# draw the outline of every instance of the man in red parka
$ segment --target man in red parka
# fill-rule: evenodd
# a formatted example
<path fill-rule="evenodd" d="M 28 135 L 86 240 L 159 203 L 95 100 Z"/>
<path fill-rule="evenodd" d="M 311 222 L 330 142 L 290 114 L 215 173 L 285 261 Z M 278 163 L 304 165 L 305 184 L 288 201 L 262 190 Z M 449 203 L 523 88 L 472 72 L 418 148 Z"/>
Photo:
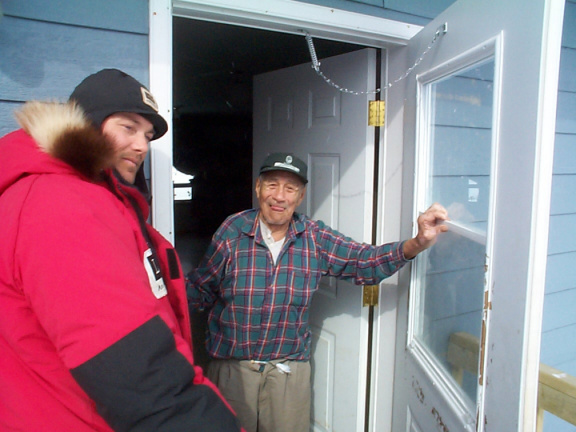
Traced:
<path fill-rule="evenodd" d="M 87 431 L 240 431 L 237 419 L 212 383 L 207 380 L 193 361 L 186 295 L 180 264 L 173 246 L 146 222 L 149 213 L 141 167 L 151 141 L 162 136 L 168 129 L 150 92 L 130 75 L 110 68 L 89 76 L 75 89 L 67 103 L 28 102 L 16 113 L 21 129 L 0 138 L 0 431 L 82 432 Z"/>

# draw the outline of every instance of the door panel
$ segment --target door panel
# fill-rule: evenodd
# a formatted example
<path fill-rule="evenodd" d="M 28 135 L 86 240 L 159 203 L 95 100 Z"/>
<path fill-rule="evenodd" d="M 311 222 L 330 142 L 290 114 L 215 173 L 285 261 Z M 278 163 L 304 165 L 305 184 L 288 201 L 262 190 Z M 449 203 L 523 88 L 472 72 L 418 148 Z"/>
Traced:
<path fill-rule="evenodd" d="M 330 226 L 359 241 L 370 242 L 374 165 L 374 132 L 368 126 L 368 95 L 356 95 L 340 92 L 317 75 L 308 64 L 256 76 L 254 82 L 254 178 L 264 157 L 272 151 L 292 151 L 308 163 L 310 180 L 307 190 L 307 197 L 299 210 L 315 219 L 323 220 Z M 363 431 L 368 337 L 368 311 L 362 308 L 362 289 L 346 282 L 325 278 L 313 299 L 310 315 L 313 344 L 313 429 L 320 431 Z M 371 90 L 375 87 L 376 59 L 375 49 L 368 49 L 321 60 L 322 71 L 334 82 L 345 88 L 359 92 Z"/>
<path fill-rule="evenodd" d="M 546 110 L 539 89 L 552 85 L 557 78 L 545 69 L 554 63 L 556 46 L 550 37 L 560 26 L 550 20 L 557 15 L 549 12 L 560 3 L 546 0 L 498 2 L 482 2 L 459 0 L 415 37 L 400 56 L 405 56 L 407 65 L 413 64 L 432 39 L 435 31 L 443 23 L 448 23 L 448 30 L 405 83 L 405 89 L 388 98 L 388 104 L 394 112 L 404 102 L 405 191 L 415 191 L 403 201 L 404 237 L 412 235 L 417 214 L 437 200 L 448 208 L 452 219 L 448 224 L 450 230 L 432 249 L 416 258 L 411 270 L 401 273 L 401 284 L 411 289 L 400 292 L 393 430 L 450 431 L 522 431 L 533 420 L 524 418 L 524 404 L 534 405 L 537 385 L 537 350 L 526 348 L 539 342 L 530 339 L 538 313 L 529 319 L 526 314 L 537 302 L 543 286 L 545 241 L 540 234 L 544 221 L 537 215 L 549 206 L 549 193 L 537 194 L 550 184 L 551 161 L 543 143 L 553 143 L 553 129 L 544 126 L 554 122 L 554 110 Z"/>

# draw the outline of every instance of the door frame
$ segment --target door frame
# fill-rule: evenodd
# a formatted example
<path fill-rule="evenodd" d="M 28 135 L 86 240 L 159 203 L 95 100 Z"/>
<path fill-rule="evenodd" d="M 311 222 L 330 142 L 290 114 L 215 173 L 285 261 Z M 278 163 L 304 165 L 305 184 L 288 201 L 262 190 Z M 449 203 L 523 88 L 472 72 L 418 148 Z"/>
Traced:
<path fill-rule="evenodd" d="M 384 49 L 382 59 L 382 82 L 387 82 L 387 67 L 389 48 L 405 46 L 411 38 L 421 30 L 421 26 L 327 7 L 285 0 L 268 0 L 264 3 L 258 0 L 149 0 L 149 54 L 150 88 L 156 98 L 162 114 L 172 131 L 172 18 L 177 16 L 280 32 L 305 35 L 300 29 L 306 29 L 312 36 Z M 395 348 L 390 342 L 395 340 L 396 322 L 397 276 L 393 276 L 380 286 L 381 297 L 386 298 L 385 305 L 375 307 L 371 383 L 372 390 L 369 417 L 370 430 L 389 430 L 392 421 L 393 379 Z M 402 189 L 402 139 L 401 120 L 388 133 L 388 127 L 380 129 L 379 180 L 376 205 L 378 222 L 376 237 L 378 243 L 397 241 L 400 235 L 400 216 Z M 151 161 L 152 225 L 174 244 L 174 228 L 172 178 L 172 154 L 173 138 L 171 132 L 152 144 L 150 155 Z"/>
<path fill-rule="evenodd" d="M 268 0 L 264 3 L 258 0 L 149 0 L 149 55 L 150 87 L 160 107 L 160 114 L 164 116 L 171 130 L 172 124 L 172 17 L 177 16 L 293 34 L 304 34 L 300 29 L 305 28 L 312 36 L 379 48 L 390 48 L 404 45 L 423 28 L 417 25 L 309 4 L 285 0 Z M 172 134 L 167 134 L 152 144 L 150 155 L 152 178 L 152 225 L 174 243 L 173 201 L 172 184 Z"/>

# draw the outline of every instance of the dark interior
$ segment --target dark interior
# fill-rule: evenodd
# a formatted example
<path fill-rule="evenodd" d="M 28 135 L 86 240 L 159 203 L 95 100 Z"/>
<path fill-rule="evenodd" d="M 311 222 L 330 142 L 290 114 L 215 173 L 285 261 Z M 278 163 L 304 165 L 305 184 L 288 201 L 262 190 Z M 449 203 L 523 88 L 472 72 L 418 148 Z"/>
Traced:
<path fill-rule="evenodd" d="M 174 166 L 184 173 L 194 175 L 192 202 L 175 202 L 175 233 L 177 239 L 191 235 L 201 238 L 211 235 L 228 215 L 252 207 L 252 79 L 255 75 L 312 61 L 304 35 L 296 35 L 176 17 L 173 22 L 174 108 Z M 362 46 L 314 38 L 315 49 L 320 59 L 364 48 Z"/>

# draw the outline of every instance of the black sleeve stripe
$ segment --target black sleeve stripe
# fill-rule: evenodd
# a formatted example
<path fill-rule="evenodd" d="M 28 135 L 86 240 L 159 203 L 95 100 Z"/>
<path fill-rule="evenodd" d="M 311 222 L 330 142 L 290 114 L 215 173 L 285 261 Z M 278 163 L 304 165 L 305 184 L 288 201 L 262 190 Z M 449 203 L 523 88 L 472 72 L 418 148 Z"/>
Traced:
<path fill-rule="evenodd" d="M 178 279 L 181 277 L 180 273 L 180 269 L 176 255 L 176 251 L 173 249 L 167 249 L 167 259 L 169 268 L 170 278 L 170 279 L 175 280 L 173 279 Z"/>
<path fill-rule="evenodd" d="M 193 385 L 194 369 L 184 356 L 176 350 L 173 336 L 170 330 L 160 317 L 155 317 L 150 320 L 101 353 L 71 371 L 74 377 L 96 404 L 99 412 L 115 431 L 167 432 L 172 431 L 198 431 L 209 432 L 240 431 L 237 420 L 221 399 L 211 388 L 201 385 Z"/>

